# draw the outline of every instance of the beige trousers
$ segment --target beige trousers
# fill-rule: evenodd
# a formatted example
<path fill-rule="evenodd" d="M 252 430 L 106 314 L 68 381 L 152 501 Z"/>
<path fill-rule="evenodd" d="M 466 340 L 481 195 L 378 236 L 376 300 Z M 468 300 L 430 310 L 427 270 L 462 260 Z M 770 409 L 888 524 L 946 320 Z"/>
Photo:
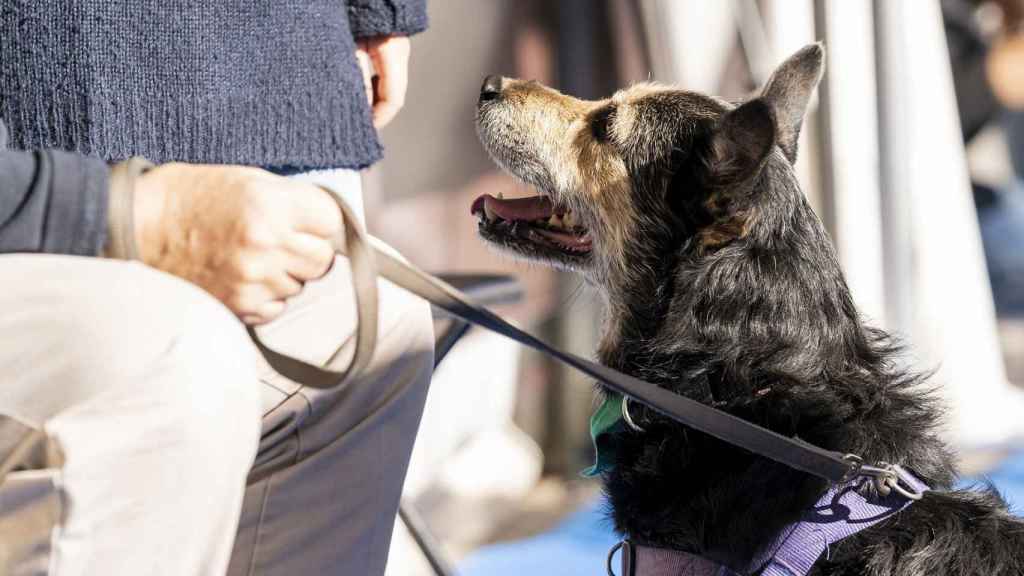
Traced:
<path fill-rule="evenodd" d="M 240 324 L 226 308 L 194 285 L 134 263 L 45 255 L 0 255 L 0 454 L 0 462 L 29 430 L 42 430 L 46 439 L 0 486 L 0 574 L 205 575 L 382 574 L 404 476 L 432 370 L 433 341 L 429 305 L 382 280 L 379 345 L 368 371 L 341 389 L 309 390 L 274 373 L 259 357 Z M 270 346 L 312 362 L 323 361 L 353 333 L 353 304 L 346 263 L 338 261 L 326 278 L 307 285 L 281 318 L 259 330 Z"/>

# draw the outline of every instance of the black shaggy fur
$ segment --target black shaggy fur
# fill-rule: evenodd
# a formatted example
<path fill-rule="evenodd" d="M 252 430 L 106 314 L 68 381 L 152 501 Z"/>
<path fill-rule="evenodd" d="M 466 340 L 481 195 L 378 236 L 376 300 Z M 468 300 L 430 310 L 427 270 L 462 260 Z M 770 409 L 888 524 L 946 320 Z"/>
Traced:
<path fill-rule="evenodd" d="M 886 333 L 865 325 L 853 303 L 828 236 L 798 186 L 791 164 L 806 103 L 820 76 L 823 49 L 817 45 L 803 49 L 782 66 L 759 97 L 738 107 L 694 93 L 664 89 L 633 103 L 632 135 L 618 135 L 618 150 L 627 168 L 639 221 L 621 252 L 627 273 L 588 274 L 602 288 L 613 317 L 598 354 L 603 363 L 779 432 L 838 452 L 859 454 L 867 460 L 900 463 L 935 489 L 902 513 L 833 547 L 811 573 L 826 576 L 1007 576 L 1024 574 L 1024 522 L 1010 515 L 997 492 L 953 490 L 956 473 L 950 451 L 936 435 L 941 409 L 929 394 L 924 376 L 904 369 L 897 346 Z M 632 413 L 645 432 L 624 431 L 615 436 L 616 466 L 604 479 L 616 529 L 636 542 L 699 554 L 741 568 L 787 524 L 796 520 L 827 488 L 822 481 L 716 440 L 633 404 Z"/>

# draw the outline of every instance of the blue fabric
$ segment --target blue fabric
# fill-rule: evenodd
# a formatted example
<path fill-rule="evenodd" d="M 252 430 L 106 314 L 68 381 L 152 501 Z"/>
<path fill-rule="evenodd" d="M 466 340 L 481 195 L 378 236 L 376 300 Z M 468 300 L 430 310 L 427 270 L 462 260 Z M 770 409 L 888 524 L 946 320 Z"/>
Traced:
<path fill-rule="evenodd" d="M 986 262 L 996 308 L 1001 316 L 1024 316 L 1024 181 L 1018 180 L 1006 189 L 994 192 L 993 199 L 977 209 Z"/>
<path fill-rule="evenodd" d="M 470 555 L 459 567 L 459 576 L 520 576 L 527 574 L 534 576 L 592 576 L 604 573 L 604 564 L 607 553 L 619 539 L 612 531 L 611 525 L 604 512 L 606 508 L 602 499 L 597 501 L 569 517 L 550 532 L 529 539 L 485 547 Z"/>
<path fill-rule="evenodd" d="M 969 489 L 989 483 L 997 489 L 1007 502 L 1011 512 L 1017 515 L 1024 515 L 1024 449 L 1015 452 L 1006 459 L 997 467 L 989 473 L 979 477 L 964 479 L 958 487 L 964 489 Z"/>

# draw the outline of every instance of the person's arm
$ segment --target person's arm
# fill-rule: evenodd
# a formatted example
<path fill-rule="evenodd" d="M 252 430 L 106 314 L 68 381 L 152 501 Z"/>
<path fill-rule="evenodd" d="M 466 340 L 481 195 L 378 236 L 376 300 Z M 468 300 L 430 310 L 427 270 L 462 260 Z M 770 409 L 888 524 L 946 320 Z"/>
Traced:
<path fill-rule="evenodd" d="M 0 253 L 29 252 L 92 256 L 99 255 L 107 238 L 108 190 L 109 171 L 105 162 L 59 151 L 20 152 L 7 150 L 7 131 L 0 121 Z"/>
<path fill-rule="evenodd" d="M 372 37 L 398 35 L 409 36 L 425 30 L 428 24 L 426 8 L 426 0 L 347 0 L 347 9 L 350 29 L 354 38 L 358 40 Z"/>

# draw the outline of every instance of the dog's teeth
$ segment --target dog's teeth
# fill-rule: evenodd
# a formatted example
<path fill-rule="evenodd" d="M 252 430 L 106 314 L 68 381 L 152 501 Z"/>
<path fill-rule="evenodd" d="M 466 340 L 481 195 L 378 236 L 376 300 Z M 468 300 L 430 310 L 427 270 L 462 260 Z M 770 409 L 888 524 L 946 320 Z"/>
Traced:
<path fill-rule="evenodd" d="M 499 200 L 503 200 L 504 199 L 503 192 L 498 192 L 497 197 Z"/>
<path fill-rule="evenodd" d="M 493 221 L 498 218 L 496 214 L 489 205 L 485 201 L 484 206 L 484 210 L 485 216 L 488 221 Z"/>
<path fill-rule="evenodd" d="M 562 227 L 562 217 L 557 214 L 553 214 L 548 218 L 547 223 L 548 225 L 556 227 Z"/>
<path fill-rule="evenodd" d="M 576 217 L 574 213 L 570 211 L 565 214 L 562 220 L 565 227 L 569 228 L 573 228 L 577 225 L 577 221 Z"/>

